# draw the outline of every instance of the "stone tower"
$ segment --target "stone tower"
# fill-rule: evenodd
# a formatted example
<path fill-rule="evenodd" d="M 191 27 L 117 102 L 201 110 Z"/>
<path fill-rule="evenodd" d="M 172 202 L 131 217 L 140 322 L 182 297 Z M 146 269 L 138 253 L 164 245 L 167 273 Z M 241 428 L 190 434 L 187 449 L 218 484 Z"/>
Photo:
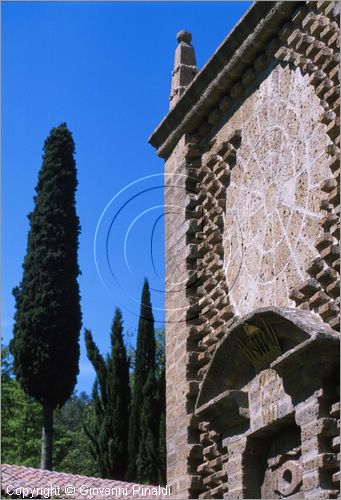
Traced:
<path fill-rule="evenodd" d="M 173 73 L 170 111 L 149 139 L 165 162 L 166 317 L 167 401 L 167 460 L 168 482 L 175 498 L 336 498 L 339 493 L 339 224 L 339 3 L 327 1 L 287 2 L 255 2 L 201 71 L 197 72 L 194 53 L 189 32 L 179 32 Z"/>

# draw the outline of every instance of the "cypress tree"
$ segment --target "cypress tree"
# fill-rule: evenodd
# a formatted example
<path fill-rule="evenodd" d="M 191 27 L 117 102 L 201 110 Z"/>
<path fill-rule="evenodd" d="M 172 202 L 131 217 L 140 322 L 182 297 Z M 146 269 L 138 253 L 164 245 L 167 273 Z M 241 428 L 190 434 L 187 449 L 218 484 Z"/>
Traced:
<path fill-rule="evenodd" d="M 154 371 L 150 370 L 142 391 L 143 396 L 142 405 L 140 411 L 140 422 L 139 445 L 136 460 L 137 475 L 136 478 L 138 482 L 143 483 L 157 484 L 159 476 L 159 469 L 160 465 L 159 461 L 158 438 L 158 428 L 159 424 L 158 419 L 157 383 Z"/>
<path fill-rule="evenodd" d="M 159 415 L 159 440 L 158 444 L 159 460 L 159 472 L 158 483 L 164 485 L 166 484 L 166 389 L 165 370 L 164 366 L 160 373 L 159 378 L 159 395 L 158 399 Z"/>
<path fill-rule="evenodd" d="M 160 328 L 155 331 L 156 339 L 156 360 L 158 391 L 158 403 L 157 401 L 158 413 L 159 439 L 158 446 L 159 462 L 158 460 L 159 468 L 158 484 L 166 485 L 166 390 L 165 367 L 165 332 L 164 328 Z"/>
<path fill-rule="evenodd" d="M 101 399 L 99 393 L 99 388 L 98 379 L 97 376 L 93 385 L 92 394 L 92 402 L 93 404 L 90 411 L 87 416 L 86 421 L 83 427 L 85 433 L 89 440 L 89 450 L 95 462 L 102 477 L 104 477 L 106 473 L 106 468 L 103 459 L 104 454 L 101 451 L 100 442 L 98 438 L 100 431 L 101 424 L 100 415 L 102 415 L 102 420 L 104 414 L 103 407 L 101 403 Z"/>
<path fill-rule="evenodd" d="M 153 481 L 154 475 L 150 472 L 155 463 L 154 457 L 157 452 L 154 448 L 157 446 L 158 438 L 158 426 L 155 421 L 155 395 L 156 379 L 155 372 L 156 368 L 155 363 L 155 342 L 154 321 L 150 297 L 149 285 L 147 279 L 145 279 L 142 292 L 140 314 L 138 328 L 133 390 L 129 424 L 128 450 L 129 462 L 127 478 L 130 480 L 138 480 L 141 482 L 149 482 Z M 146 457 L 142 456 L 147 446 L 145 442 L 141 442 L 142 437 L 148 440 L 148 453 Z M 144 384 L 148 385 L 147 389 L 144 389 Z"/>
<path fill-rule="evenodd" d="M 93 340 L 90 330 L 85 330 L 85 340 L 88 358 L 89 358 L 96 372 L 96 378 L 92 389 L 93 411 L 89 422 L 84 426 L 84 430 L 89 439 L 89 447 L 92 455 L 98 466 L 101 476 L 105 477 L 107 468 L 106 469 L 105 456 L 105 445 L 103 452 L 102 440 L 98 439 L 101 433 L 102 422 L 104 421 L 105 408 L 107 403 L 105 383 L 107 371 L 105 362 Z M 100 397 L 102 393 L 104 397 Z"/>
<path fill-rule="evenodd" d="M 127 449 L 130 393 L 129 380 L 129 364 L 123 339 L 122 315 L 120 310 L 116 309 L 111 331 L 111 354 L 104 360 L 94 342 L 90 331 L 86 330 L 85 337 L 88 356 L 94 367 L 97 375 L 97 380 L 94 387 L 93 394 L 95 413 L 95 420 L 93 429 L 85 429 L 90 438 L 92 453 L 99 464 L 102 476 L 106 478 L 122 480 L 125 476 L 127 464 Z"/>
<path fill-rule="evenodd" d="M 14 356 L 14 371 L 18 380 L 26 393 L 43 404 L 43 422 L 41 468 L 52 469 L 52 446 L 53 412 L 56 407 L 61 407 L 69 398 L 75 386 L 78 372 L 79 352 L 79 336 L 81 325 L 80 294 L 77 279 L 79 269 L 77 260 L 78 238 L 80 227 L 75 208 L 75 193 L 77 185 L 76 167 L 74 157 L 74 142 L 65 122 L 52 130 L 44 145 L 43 163 L 40 171 L 34 199 L 35 205 L 33 211 L 29 216 L 30 228 L 28 236 L 27 251 L 23 265 L 23 276 L 20 285 L 13 290 L 16 309 L 15 315 L 14 336 L 11 342 L 11 351 Z"/>

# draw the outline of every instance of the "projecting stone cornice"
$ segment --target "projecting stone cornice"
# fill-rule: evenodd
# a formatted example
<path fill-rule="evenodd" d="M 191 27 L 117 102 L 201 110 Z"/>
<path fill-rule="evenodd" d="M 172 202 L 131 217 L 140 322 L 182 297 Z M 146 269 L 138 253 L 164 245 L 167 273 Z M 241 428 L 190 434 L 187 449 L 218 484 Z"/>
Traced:
<path fill-rule="evenodd" d="M 269 2 L 261 1 L 253 4 L 190 84 L 176 104 L 153 132 L 148 141 L 156 149 L 159 156 L 167 158 L 183 134 L 193 133 L 212 109 L 226 93 L 241 77 L 246 70 L 262 52 L 273 37 L 277 36 L 282 26 L 299 5 L 306 2 L 288 1 Z"/>

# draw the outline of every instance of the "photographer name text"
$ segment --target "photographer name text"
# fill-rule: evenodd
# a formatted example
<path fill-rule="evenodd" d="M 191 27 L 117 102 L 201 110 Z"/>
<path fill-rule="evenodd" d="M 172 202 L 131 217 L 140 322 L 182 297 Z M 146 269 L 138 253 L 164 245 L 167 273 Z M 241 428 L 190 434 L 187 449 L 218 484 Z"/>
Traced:
<path fill-rule="evenodd" d="M 100 487 L 85 485 L 77 486 L 70 484 L 63 486 L 56 486 L 52 485 L 35 487 L 25 486 L 16 487 L 12 485 L 8 485 L 6 489 L 6 495 L 11 496 L 25 498 L 45 498 L 72 497 L 78 498 L 81 497 L 122 497 L 131 498 L 146 497 L 157 498 L 162 496 L 170 495 L 170 486 L 144 486 L 136 484 L 129 485 L 129 487 Z"/>

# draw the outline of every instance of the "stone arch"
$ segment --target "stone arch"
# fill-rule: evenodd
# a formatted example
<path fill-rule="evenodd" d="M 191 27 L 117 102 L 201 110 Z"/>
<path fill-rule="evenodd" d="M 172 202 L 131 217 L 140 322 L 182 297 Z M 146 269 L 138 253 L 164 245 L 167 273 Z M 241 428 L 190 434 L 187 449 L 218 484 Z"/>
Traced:
<path fill-rule="evenodd" d="M 218 345 L 209 366 L 196 402 L 195 414 L 202 423 L 204 431 L 214 436 L 216 450 L 225 460 L 224 468 L 227 480 L 224 486 L 227 498 L 291 498 L 311 489 L 311 474 L 320 475 L 320 485 L 310 498 L 320 498 L 320 491 L 331 491 L 333 472 L 337 466 L 330 438 L 338 433 L 335 416 L 338 410 L 337 399 L 339 352 L 339 335 L 311 312 L 297 309 L 269 307 L 255 310 L 236 323 L 227 332 Z M 319 464 L 324 460 L 335 461 L 321 472 Z M 204 433 L 200 438 L 204 443 L 207 438 Z"/>
<path fill-rule="evenodd" d="M 247 395 L 242 389 L 262 370 L 270 367 L 277 361 L 291 356 L 295 357 L 295 351 L 301 346 L 309 346 L 311 342 L 326 339 L 328 346 L 330 341 L 337 341 L 338 335 L 317 316 L 309 311 L 287 308 L 266 307 L 257 309 L 236 322 L 226 333 L 217 346 L 215 353 L 209 365 L 196 402 L 196 414 L 206 415 L 210 407 L 214 406 L 216 413 L 225 408 L 228 400 L 230 405 L 236 405 L 239 409 L 243 406 L 247 406 Z M 281 370 L 276 366 L 276 371 Z"/>

